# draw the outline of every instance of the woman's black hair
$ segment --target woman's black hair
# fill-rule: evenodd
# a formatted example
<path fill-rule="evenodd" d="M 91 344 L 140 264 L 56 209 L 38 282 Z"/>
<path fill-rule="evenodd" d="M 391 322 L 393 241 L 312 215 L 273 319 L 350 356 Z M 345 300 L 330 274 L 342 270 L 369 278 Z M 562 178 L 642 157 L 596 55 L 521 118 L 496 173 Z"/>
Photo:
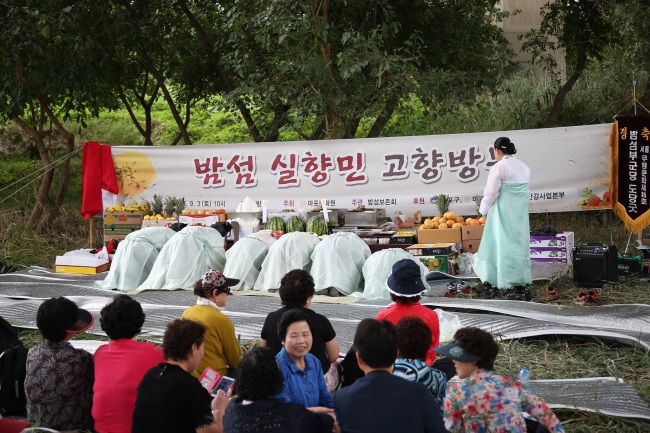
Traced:
<path fill-rule="evenodd" d="M 406 297 L 408 296 L 403 296 L 395 295 L 394 293 L 390 293 L 390 297 L 392 301 L 398 304 L 409 304 L 417 302 L 421 299 L 421 295 Z"/>
<path fill-rule="evenodd" d="M 59 343 L 63 341 L 67 335 L 67 330 L 72 328 L 79 318 L 79 310 L 77 305 L 69 299 L 64 297 L 54 297 L 45 301 L 38 307 L 36 320 L 38 328 L 44 339 L 54 343 Z"/>
<path fill-rule="evenodd" d="M 466 327 L 458 330 L 454 335 L 455 342 L 463 349 L 477 356 L 481 356 L 481 359 L 476 362 L 477 367 L 488 370 L 493 370 L 495 361 L 499 351 L 499 347 L 492 334 L 477 327 Z"/>
<path fill-rule="evenodd" d="M 272 398 L 282 391 L 283 383 L 283 378 L 282 373 L 278 365 L 273 352 L 270 348 L 255 347 L 250 351 L 243 355 L 235 376 L 234 392 L 238 400 L 245 400 L 254 401 Z"/>
<path fill-rule="evenodd" d="M 289 326 L 294 323 L 305 321 L 309 326 L 311 331 L 311 325 L 305 309 L 303 308 L 294 308 L 289 310 L 288 310 L 283 314 L 278 323 L 278 335 L 281 341 L 284 342 Z"/>
<path fill-rule="evenodd" d="M 200 323 L 185 319 L 176 319 L 167 325 L 163 338 L 163 354 L 165 359 L 175 361 L 184 361 L 188 359 L 194 344 L 200 347 L 204 341 L 204 336 L 206 329 L 204 325 Z"/>
<path fill-rule="evenodd" d="M 503 152 L 504 154 L 509 155 L 513 155 L 517 153 L 515 146 L 508 137 L 500 137 L 495 140 L 494 148 L 499 150 Z"/>
<path fill-rule="evenodd" d="M 139 302 L 124 294 L 115 297 L 112 302 L 103 307 L 100 314 L 100 322 L 102 330 L 106 333 L 111 340 L 124 339 L 129 339 L 134 337 L 140 332 L 145 320 L 145 315 Z"/>
<path fill-rule="evenodd" d="M 402 317 L 397 323 L 396 327 L 399 357 L 409 359 L 416 359 L 425 360 L 431 344 L 432 338 L 432 332 L 428 325 L 420 318 L 413 316 Z"/>
<path fill-rule="evenodd" d="M 282 277 L 278 291 L 283 305 L 291 308 L 304 307 L 308 299 L 314 295 L 315 291 L 315 284 L 312 276 L 307 271 L 300 269 L 295 269 L 290 271 Z"/>

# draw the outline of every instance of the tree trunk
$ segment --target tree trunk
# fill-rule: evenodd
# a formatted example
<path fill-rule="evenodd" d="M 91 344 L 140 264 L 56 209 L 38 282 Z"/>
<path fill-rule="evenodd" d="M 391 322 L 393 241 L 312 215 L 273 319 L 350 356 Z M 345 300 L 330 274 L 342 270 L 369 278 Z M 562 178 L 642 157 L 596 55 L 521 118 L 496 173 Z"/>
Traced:
<path fill-rule="evenodd" d="M 555 126 L 563 108 L 563 104 L 566 97 L 582 74 L 585 68 L 587 59 L 586 54 L 586 46 L 588 41 L 585 39 L 578 44 L 578 54 L 576 66 L 573 72 L 569 78 L 565 83 L 558 91 L 554 98 L 553 107 L 542 126 L 544 128 L 549 128 Z"/>
<path fill-rule="evenodd" d="M 165 99 L 176 122 L 185 145 L 190 145 L 192 144 L 187 133 L 186 127 L 184 126 L 177 109 L 172 97 L 167 88 L 164 82 L 164 78 L 154 65 L 147 53 L 141 53 L 144 60 L 161 89 Z"/>
<path fill-rule="evenodd" d="M 53 178 L 54 172 L 51 167 L 45 170 L 36 198 L 36 201 L 33 207 L 26 226 L 33 229 L 36 226 L 49 202 L 49 191 Z M 39 155 L 44 167 L 50 167 L 51 160 L 42 136 L 39 132 L 30 126 L 19 117 L 15 116 L 11 119 L 20 127 L 22 131 L 30 137 L 34 143 L 39 153 Z"/>
<path fill-rule="evenodd" d="M 184 124 L 187 129 L 187 125 L 189 125 L 191 112 L 191 102 L 187 102 L 185 108 L 185 117 Z M 181 138 L 181 134 L 179 133 L 174 139 L 171 144 L 171 146 L 176 146 L 180 140 Z"/>
<path fill-rule="evenodd" d="M 396 88 L 391 94 L 388 99 L 382 111 L 379 115 L 368 133 L 367 138 L 375 138 L 379 137 L 383 129 L 388 122 L 392 115 L 400 99 L 400 91 Z"/>
<path fill-rule="evenodd" d="M 214 49 L 214 45 L 207 33 L 196 18 L 189 9 L 185 0 L 177 0 L 177 3 L 184 14 L 188 19 L 193 28 L 195 29 L 208 53 L 218 66 L 217 67 L 218 72 L 229 92 L 233 92 L 235 87 L 229 75 L 225 69 L 220 63 L 220 54 Z M 250 133 L 255 142 L 262 142 L 263 138 L 260 133 L 255 123 L 249 110 L 240 98 L 236 98 L 235 103 L 247 125 Z"/>
<path fill-rule="evenodd" d="M 265 135 L 264 140 L 266 142 L 274 142 L 278 140 L 279 136 L 279 131 L 282 126 L 287 123 L 288 117 L 287 115 L 291 105 L 282 104 L 279 100 L 274 102 L 274 118 Z"/>
<path fill-rule="evenodd" d="M 325 118 L 323 118 L 317 128 L 313 131 L 311 136 L 307 139 L 312 140 L 319 140 L 324 138 L 325 137 L 327 124 Z"/>
<path fill-rule="evenodd" d="M 330 44 L 322 38 L 321 26 L 317 25 L 315 29 L 315 33 L 318 38 L 321 39 L 321 53 L 327 69 L 330 82 L 328 93 L 331 115 L 332 138 L 335 139 L 339 138 L 339 131 L 338 108 L 336 103 L 335 82 Z M 321 0 L 317 8 L 315 0 L 311 0 L 310 4 L 313 17 L 317 17 L 322 5 L 322 20 L 327 23 L 328 17 L 328 4 L 327 0 Z"/>
<path fill-rule="evenodd" d="M 361 118 L 359 115 L 355 115 L 355 116 L 348 120 L 347 123 L 344 128 L 344 133 L 343 138 L 346 139 L 350 139 L 355 137 Z"/>
<path fill-rule="evenodd" d="M 58 119 L 53 113 L 39 89 L 34 91 L 43 110 L 54 128 L 65 141 L 66 145 L 66 156 L 61 165 L 60 186 L 53 204 L 47 211 L 44 219 L 42 219 L 38 226 L 38 232 L 48 228 L 59 213 L 59 211 L 64 202 L 67 191 L 69 187 L 70 179 L 70 162 L 71 156 L 74 150 L 74 135 L 65 129 Z"/>

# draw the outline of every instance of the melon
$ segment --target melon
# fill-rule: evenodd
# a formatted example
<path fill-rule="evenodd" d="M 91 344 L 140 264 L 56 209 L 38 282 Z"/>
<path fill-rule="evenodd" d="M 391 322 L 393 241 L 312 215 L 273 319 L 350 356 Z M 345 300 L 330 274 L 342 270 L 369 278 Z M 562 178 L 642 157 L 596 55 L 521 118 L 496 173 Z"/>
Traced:
<path fill-rule="evenodd" d="M 317 216 L 313 216 L 308 219 L 306 226 L 306 231 L 315 233 L 318 237 L 324 235 L 328 233 L 328 226 L 323 217 L 319 215 Z"/>
<path fill-rule="evenodd" d="M 298 216 L 291 216 L 286 223 L 286 233 L 297 232 L 306 232 L 306 222 L 302 217 Z"/>
<path fill-rule="evenodd" d="M 275 231 L 280 231 L 283 233 L 287 232 L 286 231 L 286 225 L 284 219 L 280 217 L 276 216 L 275 217 L 271 217 L 267 222 L 265 226 L 265 229 Z"/>

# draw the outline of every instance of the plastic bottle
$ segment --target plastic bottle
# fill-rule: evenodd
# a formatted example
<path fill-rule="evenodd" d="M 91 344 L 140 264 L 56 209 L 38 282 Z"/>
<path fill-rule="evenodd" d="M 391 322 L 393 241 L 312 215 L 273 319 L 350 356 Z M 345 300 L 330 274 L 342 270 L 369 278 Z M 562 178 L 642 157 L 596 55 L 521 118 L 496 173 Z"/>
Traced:
<path fill-rule="evenodd" d="M 529 384 L 529 380 L 530 374 L 528 370 L 526 369 L 522 369 L 519 374 L 518 380 L 522 385 L 527 387 Z"/>

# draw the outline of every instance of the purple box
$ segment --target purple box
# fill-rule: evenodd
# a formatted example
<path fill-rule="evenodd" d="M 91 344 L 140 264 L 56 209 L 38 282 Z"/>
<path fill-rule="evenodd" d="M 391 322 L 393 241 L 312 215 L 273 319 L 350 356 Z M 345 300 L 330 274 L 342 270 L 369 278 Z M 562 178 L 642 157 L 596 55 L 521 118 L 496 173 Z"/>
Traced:
<path fill-rule="evenodd" d="M 571 262 L 570 261 L 569 258 L 557 258 L 541 257 L 537 257 L 531 256 L 531 262 L 546 263 L 563 263 L 567 264 Z"/>
<path fill-rule="evenodd" d="M 562 232 L 564 233 L 559 233 L 555 236 L 530 236 L 530 247 L 564 247 L 570 251 L 572 249 L 574 242 L 574 232 Z"/>

